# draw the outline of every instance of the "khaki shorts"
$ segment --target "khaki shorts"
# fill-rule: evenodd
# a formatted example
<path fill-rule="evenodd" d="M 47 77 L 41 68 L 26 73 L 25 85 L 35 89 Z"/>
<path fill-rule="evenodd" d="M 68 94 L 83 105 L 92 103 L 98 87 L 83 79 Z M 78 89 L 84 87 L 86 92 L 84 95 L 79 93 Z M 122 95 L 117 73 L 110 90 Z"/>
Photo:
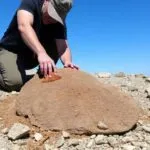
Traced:
<path fill-rule="evenodd" d="M 20 89 L 23 85 L 29 78 L 25 73 L 25 70 L 21 62 L 18 57 L 18 55 L 5 49 L 1 48 L 0 49 L 0 88 L 7 91 L 19 91 Z"/>

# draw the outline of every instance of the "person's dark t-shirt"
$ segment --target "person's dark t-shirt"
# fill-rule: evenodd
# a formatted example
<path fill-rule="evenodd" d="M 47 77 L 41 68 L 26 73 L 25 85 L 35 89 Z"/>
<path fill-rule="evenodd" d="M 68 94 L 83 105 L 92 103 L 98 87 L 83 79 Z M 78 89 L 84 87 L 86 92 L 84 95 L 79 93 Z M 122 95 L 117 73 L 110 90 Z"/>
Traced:
<path fill-rule="evenodd" d="M 46 25 L 43 25 L 42 20 L 42 13 L 41 11 L 43 3 L 43 0 L 22 0 L 18 10 L 24 10 L 28 11 L 33 14 L 34 18 L 33 28 L 35 31 L 39 40 L 41 43 L 52 57 L 52 58 L 55 59 L 54 56 L 55 58 L 57 54 L 56 50 L 55 39 L 66 39 L 66 27 L 65 27 L 59 23 Z M 38 62 L 37 61 L 35 55 L 33 55 L 33 51 L 27 47 L 22 38 L 18 29 L 17 20 L 17 10 L 7 30 L 2 38 L 0 42 L 0 47 L 2 47 L 12 52 L 19 54 L 25 62 L 28 67 L 29 64 L 29 66 L 33 65 Z"/>

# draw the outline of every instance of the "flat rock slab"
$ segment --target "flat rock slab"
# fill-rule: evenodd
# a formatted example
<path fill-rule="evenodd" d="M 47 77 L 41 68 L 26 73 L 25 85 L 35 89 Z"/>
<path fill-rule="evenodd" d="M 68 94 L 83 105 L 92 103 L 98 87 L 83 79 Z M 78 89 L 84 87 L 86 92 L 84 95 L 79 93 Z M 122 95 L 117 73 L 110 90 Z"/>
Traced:
<path fill-rule="evenodd" d="M 15 123 L 10 129 L 8 133 L 8 137 L 13 140 L 14 140 L 24 137 L 29 134 L 30 128 L 27 126 L 19 123 Z"/>
<path fill-rule="evenodd" d="M 67 131 L 71 133 L 78 134 L 103 133 L 107 134 L 114 133 L 119 133 L 127 131 L 131 129 L 135 125 L 138 120 L 139 112 L 137 105 L 132 98 L 126 95 L 119 91 L 116 87 L 105 85 L 96 78 L 89 74 L 84 72 L 70 69 L 59 69 L 58 73 L 62 78 L 53 82 L 43 83 L 41 81 L 37 75 L 27 83 L 23 87 L 20 94 L 17 98 L 16 108 L 17 114 L 24 116 L 28 116 L 30 120 L 31 124 L 35 125 L 42 128 L 42 129 L 54 131 Z"/>

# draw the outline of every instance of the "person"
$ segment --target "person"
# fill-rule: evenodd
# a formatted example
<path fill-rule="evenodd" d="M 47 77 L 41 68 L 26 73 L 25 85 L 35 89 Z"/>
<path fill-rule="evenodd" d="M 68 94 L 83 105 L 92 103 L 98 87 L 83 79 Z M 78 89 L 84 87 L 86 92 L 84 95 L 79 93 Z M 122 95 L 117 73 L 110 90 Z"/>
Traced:
<path fill-rule="evenodd" d="M 7 91 L 19 91 L 21 88 L 30 78 L 26 73 L 26 69 L 30 69 L 38 65 L 40 69 L 40 73 L 45 77 L 50 76 L 52 72 L 56 72 L 56 64 L 59 58 L 64 66 L 65 67 L 70 67 L 74 69 L 80 69 L 72 63 L 72 57 L 67 38 L 67 29 L 65 21 L 68 13 L 72 7 L 72 0 L 22 0 L 20 5 L 15 14 L 7 30 L 2 38 L 0 42 L 0 87 Z"/>

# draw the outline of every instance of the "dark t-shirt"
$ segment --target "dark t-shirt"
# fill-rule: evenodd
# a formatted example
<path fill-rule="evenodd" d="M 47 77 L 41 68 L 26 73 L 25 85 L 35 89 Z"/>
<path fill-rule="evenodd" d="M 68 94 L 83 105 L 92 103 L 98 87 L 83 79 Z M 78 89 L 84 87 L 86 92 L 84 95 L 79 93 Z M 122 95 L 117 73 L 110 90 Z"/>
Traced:
<path fill-rule="evenodd" d="M 22 0 L 18 10 L 24 10 L 28 11 L 33 14 L 34 18 L 33 28 L 35 31 L 37 35 L 37 36 L 41 43 L 50 54 L 53 55 L 53 52 L 54 48 L 56 52 L 56 46 L 54 40 L 57 39 L 65 39 L 67 38 L 66 31 L 66 26 L 61 25 L 60 23 L 45 25 L 43 25 L 42 20 L 42 13 L 41 11 L 43 3 L 43 0 Z M 33 54 L 32 50 L 28 48 L 22 39 L 22 38 L 18 29 L 17 22 L 17 10 L 7 30 L 2 38 L 0 42 L 0 47 L 2 47 L 8 50 L 21 55 L 22 59 L 29 65 L 35 62 L 37 63 L 37 61 L 34 55 Z"/>

